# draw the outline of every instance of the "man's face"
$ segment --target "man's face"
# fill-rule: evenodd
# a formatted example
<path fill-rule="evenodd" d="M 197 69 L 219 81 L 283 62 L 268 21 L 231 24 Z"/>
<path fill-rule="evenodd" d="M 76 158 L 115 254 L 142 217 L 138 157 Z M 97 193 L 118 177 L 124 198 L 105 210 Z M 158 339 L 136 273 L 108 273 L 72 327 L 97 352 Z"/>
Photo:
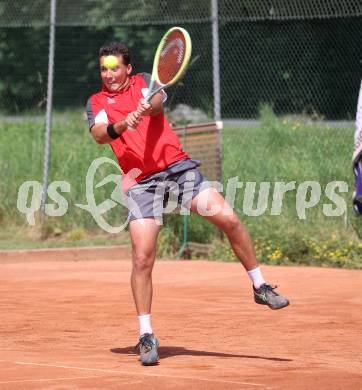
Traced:
<path fill-rule="evenodd" d="M 104 66 L 104 60 L 106 56 L 100 57 L 100 66 L 101 78 L 104 84 L 109 91 L 115 92 L 121 89 L 127 85 L 128 81 L 128 77 L 131 72 L 132 68 L 131 64 L 127 65 L 124 64 L 122 55 L 115 55 L 118 59 L 118 64 L 114 69 L 109 69 Z"/>

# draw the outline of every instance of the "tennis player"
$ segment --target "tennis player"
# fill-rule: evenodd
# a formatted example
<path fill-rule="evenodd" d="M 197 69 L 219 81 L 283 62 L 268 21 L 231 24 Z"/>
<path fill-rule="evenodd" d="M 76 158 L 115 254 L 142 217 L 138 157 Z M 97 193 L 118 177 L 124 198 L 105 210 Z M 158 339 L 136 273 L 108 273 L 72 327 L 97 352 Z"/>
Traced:
<path fill-rule="evenodd" d="M 110 144 L 124 174 L 122 186 L 129 204 L 129 228 L 132 244 L 133 267 L 131 277 L 131 285 L 140 327 L 140 337 L 138 345 L 140 349 L 140 360 L 143 365 L 152 365 L 157 363 L 159 359 L 157 350 L 159 343 L 151 327 L 152 271 L 156 255 L 156 244 L 167 197 L 173 197 L 184 207 L 199 214 L 222 230 L 226 235 L 234 252 L 246 270 L 252 282 L 255 303 L 266 305 L 272 309 L 280 309 L 288 306 L 289 301 L 275 291 L 275 287 L 265 281 L 257 261 L 251 238 L 234 211 L 228 205 L 223 197 L 202 175 L 198 169 L 200 162 L 192 159 L 182 148 L 178 137 L 172 130 L 163 113 L 163 106 L 167 97 L 165 92 L 157 93 L 148 104 L 144 98 L 150 82 L 150 75 L 145 73 L 132 74 L 131 56 L 129 48 L 124 44 L 116 41 L 100 47 L 99 56 L 102 90 L 89 98 L 87 105 L 87 113 L 91 134 L 98 144 Z M 118 65 L 111 69 L 105 67 L 104 60 L 109 54 L 118 57 Z M 209 211 L 219 209 L 213 213 Z"/>

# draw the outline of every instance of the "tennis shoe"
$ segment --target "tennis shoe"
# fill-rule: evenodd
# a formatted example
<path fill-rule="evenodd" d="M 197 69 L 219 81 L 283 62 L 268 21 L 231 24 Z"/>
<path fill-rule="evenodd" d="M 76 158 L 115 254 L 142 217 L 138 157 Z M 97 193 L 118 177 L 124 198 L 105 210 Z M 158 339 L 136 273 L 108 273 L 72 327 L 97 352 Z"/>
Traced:
<path fill-rule="evenodd" d="M 139 348 L 140 354 L 140 358 L 142 365 L 154 365 L 158 363 L 159 358 L 157 349 L 158 349 L 159 344 L 158 339 L 153 335 L 155 334 L 144 333 L 140 338 L 139 342 L 135 348 Z"/>
<path fill-rule="evenodd" d="M 289 300 L 276 292 L 274 291 L 278 286 L 273 286 L 266 283 L 263 283 L 257 290 L 253 285 L 254 299 L 257 304 L 267 305 L 270 308 L 274 310 L 281 309 L 289 305 Z"/>

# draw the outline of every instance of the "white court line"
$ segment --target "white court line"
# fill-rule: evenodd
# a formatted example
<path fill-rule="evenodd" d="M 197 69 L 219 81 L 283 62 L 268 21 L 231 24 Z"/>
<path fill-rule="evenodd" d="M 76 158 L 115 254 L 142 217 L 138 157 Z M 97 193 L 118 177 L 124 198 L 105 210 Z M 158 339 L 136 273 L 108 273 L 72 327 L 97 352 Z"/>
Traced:
<path fill-rule="evenodd" d="M 103 375 L 94 375 L 96 376 L 91 376 L 71 377 L 52 378 L 38 379 L 32 379 L 18 380 L 4 381 L 0 381 L 0 384 L 21 383 L 30 382 L 41 382 L 58 381 L 69 380 L 86 379 L 103 378 L 107 376 Z M 137 383 L 141 383 L 140 381 L 136 381 L 134 382 L 129 382 L 122 384 L 118 383 L 118 386 L 128 385 Z"/>
<path fill-rule="evenodd" d="M 13 362 L 4 360 L 0 360 L 0 362 L 5 362 L 15 364 L 24 365 L 28 365 L 59 368 L 80 370 L 87 371 L 94 371 L 99 372 L 120 374 L 142 376 L 155 377 L 166 378 L 170 378 L 190 380 L 196 380 L 205 382 L 218 383 L 226 383 L 243 385 L 256 386 L 260 386 L 267 387 L 267 385 L 258 383 L 244 382 L 232 381 L 228 380 L 212 379 L 208 379 L 189 376 L 181 376 L 160 374 L 150 373 L 146 373 L 134 372 L 118 370 L 102 369 L 94 368 L 78 367 L 65 365 L 58 365 L 42 363 L 27 362 L 23 362 L 17 361 Z"/>

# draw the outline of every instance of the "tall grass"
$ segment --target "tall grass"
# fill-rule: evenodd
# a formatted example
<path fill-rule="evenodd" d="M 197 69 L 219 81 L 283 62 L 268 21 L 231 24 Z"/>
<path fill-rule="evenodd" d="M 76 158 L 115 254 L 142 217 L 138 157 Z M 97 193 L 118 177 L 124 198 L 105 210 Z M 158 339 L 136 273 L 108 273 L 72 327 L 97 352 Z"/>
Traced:
<path fill-rule="evenodd" d="M 351 206 L 354 179 L 351 168 L 351 157 L 353 137 L 353 128 L 329 128 L 324 125 L 317 126 L 303 121 L 277 118 L 270 107 L 262 107 L 260 125 L 256 127 L 224 128 L 222 140 L 224 190 L 229 178 L 237 176 L 244 186 L 237 190 L 235 209 L 255 240 L 266 250 L 262 242 L 280 243 L 279 247 L 298 248 L 295 255 L 289 250 L 291 260 L 303 252 L 311 254 L 307 243 L 313 241 L 327 242 L 333 240 L 344 244 L 348 240 L 358 246 L 362 231 L 362 222 L 355 216 Z M 71 192 L 63 195 L 69 203 L 69 210 L 65 216 L 50 218 L 52 224 L 69 228 L 79 227 L 93 229 L 98 227 L 89 213 L 76 207 L 75 203 L 86 203 L 85 188 L 85 177 L 90 164 L 97 157 L 103 156 L 115 159 L 109 145 L 97 145 L 90 136 L 81 110 L 55 115 L 52 136 L 50 182 L 64 180 L 70 183 Z M 0 167 L 2 175 L 0 183 L 0 220 L 1 224 L 23 225 L 26 219 L 17 209 L 16 205 L 19 187 L 26 180 L 42 180 L 43 161 L 44 127 L 42 122 L 30 119 L 23 123 L 11 123 L 0 120 Z M 296 186 L 305 181 L 315 181 L 321 183 L 322 195 L 319 205 L 306 211 L 306 219 L 299 219 L 296 210 L 296 190 L 286 193 L 280 217 L 270 215 L 274 182 L 286 182 L 296 181 Z M 243 211 L 243 202 L 246 182 L 257 182 L 257 194 L 260 182 L 271 182 L 271 191 L 267 210 L 263 215 L 256 217 L 247 216 Z M 332 181 L 343 181 L 348 183 L 348 193 L 341 194 L 347 205 L 347 213 L 339 217 L 326 217 L 322 211 L 322 203 L 331 203 L 324 193 L 327 184 Z M 192 241 L 210 242 L 218 237 L 214 228 L 199 217 L 192 215 L 189 236 Z M 123 221 L 123 210 L 119 207 L 108 212 L 105 217 L 111 224 Z M 168 218 L 169 226 L 179 238 L 182 232 L 181 218 L 173 216 Z M 108 198 L 114 187 L 111 183 L 97 190 L 97 204 Z M 110 173 L 120 174 L 113 167 L 102 167 L 96 178 L 95 184 Z M 172 236 L 168 229 L 167 236 Z"/>
<path fill-rule="evenodd" d="M 82 111 L 76 111 L 55 115 L 52 132 L 49 183 L 53 181 L 65 181 L 70 183 L 70 192 L 62 195 L 67 199 L 69 206 L 68 212 L 62 217 L 53 217 L 52 222 L 58 225 L 69 227 L 78 226 L 93 228 L 97 226 L 92 217 L 89 213 L 76 207 L 75 203 L 86 204 L 85 178 L 90 164 L 95 158 L 103 156 L 113 159 L 113 153 L 108 145 L 103 146 L 96 144 L 89 134 L 88 126 L 83 119 Z M 25 181 L 38 181 L 42 184 L 43 174 L 44 124 L 34 119 L 23 123 L 16 123 L 0 122 L 0 167 L 2 174 L 2 179 L 0 183 L 0 204 L 4 222 L 21 223 L 26 219 L 16 208 L 19 187 Z M 95 179 L 95 184 L 110 173 L 120 174 L 109 166 L 102 166 Z M 98 203 L 113 190 L 112 183 L 95 191 Z M 117 212 L 110 213 L 108 217 L 109 221 L 115 221 L 122 212 L 121 206 Z"/>
<path fill-rule="evenodd" d="M 239 191 L 236 203 L 236 209 L 253 232 L 257 234 L 278 235 L 301 233 L 316 236 L 327 236 L 336 231 L 342 235 L 360 234 L 362 225 L 355 216 L 351 206 L 354 179 L 351 168 L 351 157 L 353 137 L 353 129 L 330 128 L 323 126 L 310 125 L 295 121 L 281 120 L 275 117 L 270 107 L 264 107 L 261 111 L 261 126 L 254 128 L 233 129 L 224 131 L 223 140 L 223 169 L 225 181 L 230 177 L 238 176 L 241 182 L 271 182 L 272 189 L 275 182 L 296 182 L 296 186 L 305 181 L 315 181 L 320 183 L 322 194 L 321 199 L 317 206 L 306 211 L 306 219 L 299 219 L 296 210 L 296 191 L 291 191 L 286 194 L 281 216 L 271 216 L 270 211 L 272 198 L 271 193 L 266 213 L 259 217 L 249 217 L 242 214 L 242 201 L 244 197 L 244 188 Z M 341 193 L 347 205 L 347 214 L 340 217 L 327 217 L 322 213 L 322 204 L 331 202 L 324 193 L 327 184 L 333 181 L 345 181 L 348 185 L 348 193 Z"/>

